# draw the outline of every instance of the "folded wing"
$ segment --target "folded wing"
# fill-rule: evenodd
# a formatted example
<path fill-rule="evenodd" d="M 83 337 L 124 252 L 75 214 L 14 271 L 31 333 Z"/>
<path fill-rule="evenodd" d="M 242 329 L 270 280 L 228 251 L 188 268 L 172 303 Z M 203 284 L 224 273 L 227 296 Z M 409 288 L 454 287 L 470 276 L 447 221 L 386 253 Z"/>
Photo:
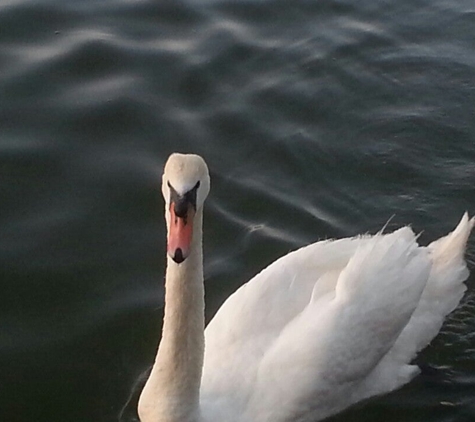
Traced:
<path fill-rule="evenodd" d="M 414 354 L 436 335 L 445 315 L 455 307 L 463 293 L 462 282 L 467 276 L 462 254 L 472 223 L 467 218 L 460 232 L 458 243 L 449 240 L 423 248 L 418 246 L 414 235 L 408 227 L 390 234 L 320 242 L 291 253 L 275 262 L 242 287 L 227 300 L 206 329 L 206 346 L 201 398 L 204 420 L 249 421 L 319 420 L 334 413 L 363 398 L 391 390 L 410 380 L 417 372 L 417 368 L 407 365 Z M 433 296 L 444 295 L 447 290 L 454 292 L 446 305 L 434 311 Z M 421 321 L 435 312 L 437 323 L 432 321 L 430 334 L 424 336 Z M 451 255 L 442 250 L 462 250 Z M 459 269 L 457 275 L 452 275 L 454 267 Z"/>

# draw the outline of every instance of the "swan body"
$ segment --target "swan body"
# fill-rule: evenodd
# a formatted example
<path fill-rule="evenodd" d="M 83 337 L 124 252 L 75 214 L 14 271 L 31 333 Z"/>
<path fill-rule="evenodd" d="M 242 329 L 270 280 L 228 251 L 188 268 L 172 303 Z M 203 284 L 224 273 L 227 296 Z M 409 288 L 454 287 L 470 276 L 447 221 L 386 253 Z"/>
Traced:
<path fill-rule="evenodd" d="M 168 234 L 168 249 L 164 324 L 162 337 L 154 366 L 140 398 L 138 410 L 141 422 L 315 422 L 334 414 L 363 399 L 399 388 L 417 375 L 420 369 L 410 362 L 438 333 L 446 315 L 455 309 L 463 295 L 468 272 L 464 258 L 465 247 L 474 222 L 466 213 L 453 232 L 425 247 L 419 246 L 415 235 L 408 226 L 391 233 L 317 242 L 280 258 L 236 291 L 222 306 L 204 332 L 204 302 L 202 252 L 202 207 L 209 190 L 209 178 L 206 164 L 199 156 L 172 154 L 165 167 L 162 189 L 165 199 Z M 187 197 L 190 204 L 188 214 L 183 211 Z"/>

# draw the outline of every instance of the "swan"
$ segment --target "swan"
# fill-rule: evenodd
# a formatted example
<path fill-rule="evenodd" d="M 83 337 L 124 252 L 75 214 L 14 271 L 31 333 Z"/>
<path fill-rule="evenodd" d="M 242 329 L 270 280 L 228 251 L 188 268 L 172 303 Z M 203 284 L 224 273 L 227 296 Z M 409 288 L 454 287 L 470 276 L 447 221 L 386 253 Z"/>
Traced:
<path fill-rule="evenodd" d="M 464 293 L 468 271 L 464 258 L 465 247 L 475 220 L 465 213 L 455 231 L 425 247 L 417 245 L 417 237 L 408 226 L 391 233 L 323 241 L 306 246 L 279 259 L 237 290 L 222 306 L 205 330 L 202 239 L 203 204 L 210 190 L 208 167 L 200 156 L 174 153 L 170 156 L 165 166 L 162 182 L 167 230 L 167 257 L 165 305 L 162 337 L 152 370 L 139 398 L 138 411 L 141 422 L 316 422 L 334 414 L 361 400 L 397 389 L 419 374 L 419 368 L 411 363 L 416 354 L 436 336 L 446 315 L 455 309 Z"/>

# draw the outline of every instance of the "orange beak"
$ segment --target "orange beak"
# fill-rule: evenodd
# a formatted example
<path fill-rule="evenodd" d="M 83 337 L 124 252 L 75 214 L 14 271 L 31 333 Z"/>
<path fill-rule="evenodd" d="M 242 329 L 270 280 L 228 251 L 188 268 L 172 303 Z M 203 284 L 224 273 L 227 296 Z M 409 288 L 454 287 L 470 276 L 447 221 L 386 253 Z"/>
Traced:
<path fill-rule="evenodd" d="M 188 206 L 186 213 L 184 217 L 178 217 L 175 212 L 175 204 L 172 202 L 169 209 L 170 215 L 170 224 L 168 238 L 167 250 L 168 254 L 175 262 L 179 264 L 187 258 L 190 252 L 190 250 L 193 232 L 193 219 L 195 212 L 193 206 Z"/>

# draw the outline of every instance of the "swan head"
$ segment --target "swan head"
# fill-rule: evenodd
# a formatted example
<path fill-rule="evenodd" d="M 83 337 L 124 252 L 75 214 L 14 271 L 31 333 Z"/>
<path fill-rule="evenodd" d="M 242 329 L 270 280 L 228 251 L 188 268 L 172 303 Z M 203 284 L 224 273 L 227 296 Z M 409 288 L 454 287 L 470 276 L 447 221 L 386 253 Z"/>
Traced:
<path fill-rule="evenodd" d="M 195 216 L 202 208 L 210 189 L 210 181 L 208 169 L 206 163 L 200 156 L 192 154 L 181 154 L 175 153 L 170 156 L 165 165 L 162 181 L 162 191 L 165 201 L 165 212 L 168 230 L 167 247 L 167 254 L 178 264 L 182 263 L 189 255 L 192 241 Z"/>

